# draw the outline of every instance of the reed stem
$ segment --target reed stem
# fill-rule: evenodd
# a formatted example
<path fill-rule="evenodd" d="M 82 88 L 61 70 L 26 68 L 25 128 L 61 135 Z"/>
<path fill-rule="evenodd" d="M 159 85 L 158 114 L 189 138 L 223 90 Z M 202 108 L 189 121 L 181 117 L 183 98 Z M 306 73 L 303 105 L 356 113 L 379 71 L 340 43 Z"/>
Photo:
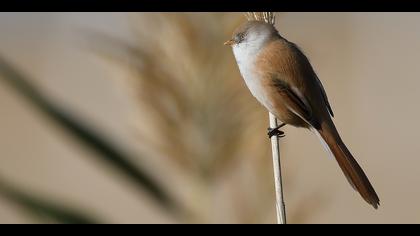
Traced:
<path fill-rule="evenodd" d="M 279 224 L 286 224 L 286 213 L 285 204 L 283 196 L 283 188 L 282 181 L 281 166 L 280 155 L 279 140 L 278 136 L 275 135 L 271 137 L 272 154 L 273 160 L 274 180 L 275 184 L 276 200 L 277 222 Z M 270 128 L 274 128 L 278 127 L 278 122 L 276 118 L 273 114 L 269 113 Z"/>

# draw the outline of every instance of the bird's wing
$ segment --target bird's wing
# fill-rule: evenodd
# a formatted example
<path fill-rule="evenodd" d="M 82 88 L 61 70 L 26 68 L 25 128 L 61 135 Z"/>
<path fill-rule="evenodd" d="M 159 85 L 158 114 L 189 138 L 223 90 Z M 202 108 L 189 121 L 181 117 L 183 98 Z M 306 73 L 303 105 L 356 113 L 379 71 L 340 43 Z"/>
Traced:
<path fill-rule="evenodd" d="M 300 62 L 295 65 L 297 66 L 299 71 L 304 72 L 300 75 L 309 78 L 313 78 L 317 81 L 316 85 L 319 89 L 320 92 L 322 96 L 323 101 L 325 104 L 328 110 L 329 114 L 334 118 L 334 114 L 328 99 L 327 95 L 323 86 L 320 80 L 316 74 L 309 61 L 309 60 L 299 47 L 295 44 L 291 42 L 287 42 L 290 47 L 292 53 L 291 54 L 292 60 L 297 60 Z"/>
<path fill-rule="evenodd" d="M 280 96 L 282 101 L 288 109 L 293 113 L 298 116 L 307 123 L 311 125 L 316 128 L 320 128 L 320 125 L 313 113 L 312 108 L 304 94 L 301 93 L 298 88 L 292 84 L 290 84 L 285 80 L 281 79 L 278 74 L 271 74 L 271 85 L 275 88 L 276 96 Z"/>
<path fill-rule="evenodd" d="M 275 89 L 276 95 L 282 97 L 282 101 L 285 103 L 287 108 L 295 114 L 304 120 L 309 123 L 310 120 L 312 120 L 312 110 L 308 103 L 306 98 L 294 87 L 293 87 L 284 80 L 280 78 L 279 74 L 272 74 L 271 79 L 272 83 L 271 84 Z"/>
<path fill-rule="evenodd" d="M 275 87 L 277 93 L 285 97 L 284 101 L 289 110 L 300 117 L 315 128 L 319 127 L 319 123 L 322 117 L 315 117 L 323 114 L 321 113 L 314 114 L 313 109 L 315 107 L 320 111 L 325 108 L 326 113 L 332 116 L 334 115 L 326 95 L 325 90 L 312 67 L 308 59 L 300 49 L 295 44 L 284 39 L 274 40 L 267 45 L 259 55 L 257 62 L 257 69 L 272 81 L 271 85 Z"/>
<path fill-rule="evenodd" d="M 320 83 L 307 58 L 294 44 L 284 40 L 277 40 L 270 43 L 261 53 L 257 62 L 260 70 L 268 80 L 277 96 L 281 96 L 281 100 L 290 111 L 304 120 L 307 124 L 311 125 L 315 128 L 319 128 L 320 121 L 321 117 L 315 117 L 320 114 L 315 114 L 313 109 L 314 107 L 325 106 L 325 109 L 329 109 L 327 103 L 325 93 Z"/>

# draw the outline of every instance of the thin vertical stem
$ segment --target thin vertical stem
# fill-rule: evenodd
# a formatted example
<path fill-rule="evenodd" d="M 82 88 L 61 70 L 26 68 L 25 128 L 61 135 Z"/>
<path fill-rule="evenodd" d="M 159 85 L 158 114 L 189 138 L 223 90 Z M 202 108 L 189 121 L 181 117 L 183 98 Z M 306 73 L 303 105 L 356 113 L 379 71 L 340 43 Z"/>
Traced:
<path fill-rule="evenodd" d="M 283 196 L 283 190 L 281 170 L 280 154 L 279 143 L 279 137 L 275 135 L 271 137 L 272 152 L 273 162 L 274 178 L 276 194 L 276 199 L 277 221 L 278 224 L 286 224 L 286 213 L 285 204 Z M 269 113 L 270 128 L 274 128 L 278 127 L 278 122 L 276 118 L 273 114 Z"/>

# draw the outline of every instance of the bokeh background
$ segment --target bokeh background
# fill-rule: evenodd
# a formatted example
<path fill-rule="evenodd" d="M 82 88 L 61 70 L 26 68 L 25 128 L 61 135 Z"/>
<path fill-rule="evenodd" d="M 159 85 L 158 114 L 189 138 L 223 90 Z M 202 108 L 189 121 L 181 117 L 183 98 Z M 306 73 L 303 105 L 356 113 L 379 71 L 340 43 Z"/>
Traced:
<path fill-rule="evenodd" d="M 86 143 L 26 97 L 24 90 L 13 87 L 7 78 L 13 77 L 13 73 L 0 73 L 0 90 L 0 223 L 38 223 L 71 222 L 75 219 L 103 223 L 275 223 L 275 214 L 270 145 L 266 135 L 268 115 L 251 96 L 239 75 L 231 50 L 223 44 L 236 26 L 246 19 L 239 13 L 0 13 L 0 55 L 49 101 L 124 153 L 135 172 L 144 173 L 153 180 L 152 186 L 131 177 L 124 168 L 106 160 L 93 143 Z M 288 219 L 290 223 L 420 223 L 420 188 L 418 130 L 420 90 L 420 13 L 277 13 L 277 27 L 283 36 L 299 45 L 310 59 L 325 87 L 335 114 L 335 121 L 343 139 L 369 176 L 381 199 L 381 207 L 376 211 L 368 205 L 349 186 L 335 161 L 326 154 L 315 135 L 305 130 L 289 127 L 283 128 L 287 136 L 281 140 L 281 148 Z M 150 193 L 157 187 L 169 200 L 163 200 Z"/>

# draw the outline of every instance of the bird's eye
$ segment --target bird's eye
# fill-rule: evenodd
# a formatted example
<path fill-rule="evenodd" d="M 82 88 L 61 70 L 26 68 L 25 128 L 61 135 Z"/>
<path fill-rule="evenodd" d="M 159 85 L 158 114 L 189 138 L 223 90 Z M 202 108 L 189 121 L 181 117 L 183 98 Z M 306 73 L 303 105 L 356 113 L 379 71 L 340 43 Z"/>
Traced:
<path fill-rule="evenodd" d="M 243 41 L 245 37 L 245 34 L 244 33 L 240 33 L 235 36 L 235 41 L 238 42 L 238 43 Z"/>

